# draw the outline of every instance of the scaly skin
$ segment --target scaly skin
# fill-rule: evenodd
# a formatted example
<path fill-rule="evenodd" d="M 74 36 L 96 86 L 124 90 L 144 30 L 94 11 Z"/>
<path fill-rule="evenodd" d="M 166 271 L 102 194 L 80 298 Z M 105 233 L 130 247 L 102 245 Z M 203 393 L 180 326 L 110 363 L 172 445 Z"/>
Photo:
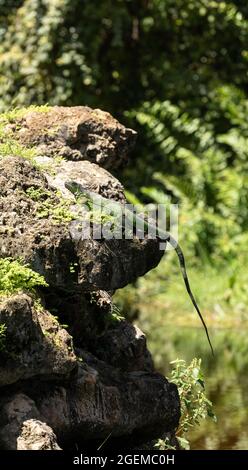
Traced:
<path fill-rule="evenodd" d="M 65 183 L 65 186 L 76 198 L 80 199 L 84 198 L 86 203 L 91 210 L 94 204 L 101 207 L 107 206 L 105 205 L 116 207 L 119 211 L 121 207 L 121 209 L 132 225 L 133 223 L 133 213 L 124 205 L 112 200 L 110 200 L 99 195 L 86 189 L 81 185 L 74 181 L 69 181 Z M 164 230 L 159 229 L 160 234 L 157 238 L 167 242 L 174 248 L 177 254 L 185 286 L 193 305 L 197 312 L 205 330 L 208 342 L 210 346 L 213 356 L 214 353 L 207 327 L 199 308 L 197 304 L 191 289 L 187 274 L 184 255 L 182 250 L 180 246 L 170 233 Z M 135 220 L 141 223 L 141 227 L 144 223 L 144 228 L 148 229 L 148 223 L 143 218 L 136 215 Z M 157 234 L 158 227 L 149 223 L 149 227 L 153 229 Z"/>

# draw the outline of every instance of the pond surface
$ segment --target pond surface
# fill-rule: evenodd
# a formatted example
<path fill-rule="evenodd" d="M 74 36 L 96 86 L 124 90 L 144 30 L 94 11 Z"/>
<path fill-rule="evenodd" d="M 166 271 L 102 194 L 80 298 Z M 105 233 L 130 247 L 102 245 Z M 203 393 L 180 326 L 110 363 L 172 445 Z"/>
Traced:
<path fill-rule="evenodd" d="M 207 388 L 209 396 L 214 404 L 214 409 L 217 416 L 217 424 L 207 420 L 199 427 L 195 429 L 189 436 L 192 449 L 203 449 L 214 450 L 218 449 L 231 450 L 248 450 L 248 401 L 247 397 L 248 383 L 248 378 L 240 378 L 240 382 L 236 383 L 236 377 L 230 378 L 222 378 L 217 382 L 214 376 L 211 381 L 211 375 L 209 375 L 208 382 L 209 384 Z M 224 361 L 222 366 L 225 367 Z"/>
<path fill-rule="evenodd" d="M 169 362 L 177 358 L 185 359 L 188 364 L 194 357 L 202 358 L 202 369 L 204 374 L 207 393 L 208 398 L 212 401 L 217 419 L 217 424 L 209 418 L 204 421 L 188 435 L 192 449 L 225 449 L 248 450 L 248 332 L 247 328 L 239 329 L 212 329 L 210 333 L 214 344 L 215 352 L 215 358 L 211 356 L 202 328 L 197 328 L 167 324 L 166 319 L 161 322 L 153 319 L 151 325 L 151 318 L 144 313 L 139 320 L 139 326 L 146 332 L 148 339 L 148 346 L 153 354 L 156 366 L 168 378 L 170 374 Z"/>

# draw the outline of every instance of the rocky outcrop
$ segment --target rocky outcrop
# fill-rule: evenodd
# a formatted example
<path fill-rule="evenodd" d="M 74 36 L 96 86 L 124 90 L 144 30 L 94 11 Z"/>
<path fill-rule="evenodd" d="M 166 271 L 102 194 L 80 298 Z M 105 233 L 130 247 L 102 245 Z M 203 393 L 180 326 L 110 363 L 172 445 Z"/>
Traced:
<path fill-rule="evenodd" d="M 10 385 L 18 381 L 34 377 L 44 377 L 48 380 L 57 379 L 60 377 L 65 379 L 75 367 L 77 363 L 76 357 L 73 348 L 72 339 L 68 332 L 60 326 L 58 321 L 48 312 L 38 306 L 36 308 L 32 298 L 24 294 L 13 296 L 0 303 L 0 324 L 4 324 L 6 328 L 6 345 L 4 349 L 1 353 L 0 362 L 0 386 Z"/>
<path fill-rule="evenodd" d="M 82 291 L 99 289 L 113 290 L 124 286 L 157 265 L 163 253 L 159 249 L 159 244 L 156 240 L 148 239 L 140 240 L 136 238 L 129 240 L 122 239 L 98 240 L 92 238 L 85 238 L 82 230 L 78 238 L 78 225 L 77 214 L 81 209 L 63 183 L 67 178 L 70 182 L 72 172 L 71 162 L 64 162 L 50 169 L 53 175 L 42 172 L 31 163 L 23 158 L 11 157 L 0 160 L 0 224 L 1 228 L 0 249 L 0 256 L 22 257 L 36 271 L 43 275 L 48 283 L 52 286 L 67 290 L 76 285 L 77 289 Z M 118 190 L 118 183 L 111 175 L 102 178 L 103 186 L 99 183 L 104 170 L 100 170 L 97 178 L 94 164 L 91 176 L 91 182 L 89 186 L 89 169 L 84 177 L 85 162 L 78 162 L 81 169 L 76 166 L 74 176 L 77 181 L 85 186 L 115 197 Z M 67 200 L 56 190 L 63 184 L 65 194 L 66 190 L 68 194 Z M 76 270 L 71 269 L 72 265 L 76 266 Z M 120 190 L 120 198 L 124 197 Z"/>
<path fill-rule="evenodd" d="M 17 439 L 17 450 L 61 450 L 57 443 L 57 439 L 52 429 L 44 423 L 38 420 L 32 419 L 24 422 L 23 425 L 20 436 Z"/>
<path fill-rule="evenodd" d="M 12 450 L 17 450 L 17 440 L 21 433 L 24 422 L 30 419 L 39 419 L 40 415 L 38 410 L 33 400 L 32 400 L 22 392 L 15 394 L 9 398 L 3 396 L 1 399 L 1 403 L 0 416 L 1 420 L 0 433 L 0 437 L 1 449 Z"/>
<path fill-rule="evenodd" d="M 132 446 L 149 441 L 165 433 L 173 437 L 179 418 L 179 400 L 176 387 L 154 370 L 153 361 L 147 348 L 145 335 L 135 326 L 124 320 L 114 308 L 111 295 L 113 291 L 126 285 L 157 265 L 162 255 L 158 241 L 150 239 L 95 239 L 92 234 L 86 240 L 83 223 L 78 237 L 78 216 L 82 219 L 85 215 L 81 203 L 65 186 L 66 181 L 76 181 L 89 190 L 116 201 L 125 202 L 124 190 L 121 184 L 108 170 L 120 167 L 126 160 L 135 140 L 135 132 L 125 128 L 107 113 L 83 107 L 69 108 L 53 107 L 41 112 L 37 109 L 20 113 L 2 125 L 2 136 L 15 142 L 15 154 L 0 156 L 0 257 L 20 259 L 45 278 L 47 285 L 30 292 L 20 292 L 0 298 L 0 325 L 5 325 L 5 339 L 0 351 L 0 447 L 6 449 L 72 449 L 76 442 L 85 443 L 101 442 L 110 434 L 110 441 L 117 439 L 132 441 Z"/>
<path fill-rule="evenodd" d="M 93 110 L 88 107 L 81 106 L 68 108 L 55 106 L 46 112 L 39 112 L 31 110 L 23 115 L 18 121 L 12 124 L 12 128 L 18 141 L 26 145 L 35 145 L 40 155 L 57 157 L 61 156 L 71 161 L 85 160 L 95 163 L 104 168 L 113 170 L 124 164 L 127 160 L 128 155 L 135 143 L 136 137 L 136 132 L 123 126 L 108 113 L 98 109 Z"/>
<path fill-rule="evenodd" d="M 0 437 L 3 448 L 10 450 L 61 450 L 57 443 L 57 439 L 52 429 L 45 423 L 39 420 L 40 414 L 33 400 L 21 393 L 15 395 L 8 400 L 2 401 L 1 417 L 2 421 L 2 425 L 0 431 Z"/>

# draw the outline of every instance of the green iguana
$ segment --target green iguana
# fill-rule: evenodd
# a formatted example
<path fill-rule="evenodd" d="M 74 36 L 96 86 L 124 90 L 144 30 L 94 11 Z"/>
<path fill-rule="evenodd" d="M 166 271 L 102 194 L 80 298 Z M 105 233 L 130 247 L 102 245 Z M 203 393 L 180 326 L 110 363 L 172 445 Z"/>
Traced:
<path fill-rule="evenodd" d="M 96 193 L 87 190 L 80 184 L 74 181 L 69 181 L 65 183 L 65 187 L 74 195 L 76 199 L 84 200 L 84 203 L 87 204 L 90 209 L 92 209 L 93 205 L 99 206 L 102 208 L 107 205 L 114 208 L 124 211 L 125 216 L 133 223 L 133 212 L 123 204 L 103 197 Z M 207 327 L 191 290 L 186 269 L 184 254 L 180 246 L 170 233 L 160 228 L 159 231 L 159 236 L 157 235 L 158 227 L 149 222 L 149 227 L 154 229 L 157 238 L 169 243 L 175 250 L 177 254 L 185 286 L 193 305 L 199 316 L 206 333 L 207 338 L 213 355 L 214 353 Z M 144 225 L 144 228 L 148 228 L 148 223 L 141 217 L 136 214 L 135 217 L 136 223 L 139 222 Z"/>

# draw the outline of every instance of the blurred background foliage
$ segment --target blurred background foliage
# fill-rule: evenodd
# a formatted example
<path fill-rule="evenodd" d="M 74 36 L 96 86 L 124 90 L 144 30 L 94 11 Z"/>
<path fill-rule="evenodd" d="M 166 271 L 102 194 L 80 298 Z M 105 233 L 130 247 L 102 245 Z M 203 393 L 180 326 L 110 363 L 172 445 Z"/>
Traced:
<path fill-rule="evenodd" d="M 247 312 L 248 172 L 248 0 L 219 1 L 205 0 L 90 0 L 0 0 L 0 109 L 32 104 L 87 105 L 107 110 L 128 126 L 138 130 L 138 142 L 129 165 L 119 177 L 133 198 L 144 203 L 156 201 L 179 203 L 180 209 L 179 237 L 188 261 L 189 271 L 197 298 L 202 306 L 217 349 L 216 360 L 211 359 L 202 333 L 198 334 L 199 323 L 192 310 L 181 281 L 173 252 L 169 254 L 157 268 L 135 284 L 117 293 L 116 300 L 130 318 L 135 318 L 147 333 L 157 366 L 165 373 L 169 361 L 178 356 L 191 360 L 193 356 L 202 357 L 207 383 L 209 376 L 210 387 L 220 415 L 220 425 L 210 432 L 206 429 L 201 437 L 191 436 L 196 445 L 208 448 L 248 448 L 248 436 L 245 426 L 248 416 L 244 382 L 248 366 Z"/>

